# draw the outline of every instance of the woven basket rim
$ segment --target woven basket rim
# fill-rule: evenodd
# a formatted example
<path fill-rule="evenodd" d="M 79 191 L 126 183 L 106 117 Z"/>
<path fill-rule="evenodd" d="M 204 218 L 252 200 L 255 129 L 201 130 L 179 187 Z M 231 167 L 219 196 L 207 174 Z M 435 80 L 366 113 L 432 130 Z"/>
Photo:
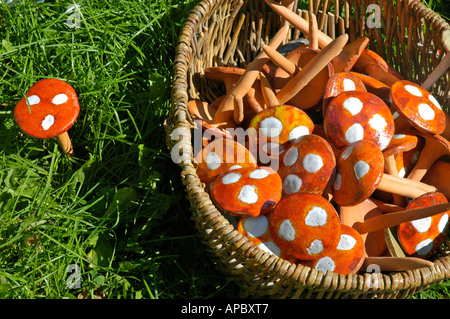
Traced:
<path fill-rule="evenodd" d="M 235 229 L 216 207 L 204 189 L 201 181 L 196 173 L 196 164 L 192 154 L 192 145 L 190 137 L 181 141 L 189 150 L 190 160 L 177 164 L 181 169 L 181 176 L 187 192 L 188 199 L 194 207 L 201 201 L 202 211 L 211 221 L 208 225 L 217 236 L 223 236 L 230 246 L 229 250 L 242 252 L 256 264 L 267 268 L 288 280 L 301 280 L 308 274 L 308 281 L 303 283 L 307 288 L 328 289 L 332 282 L 339 282 L 338 287 L 354 287 L 346 291 L 367 292 L 366 283 L 378 274 L 350 274 L 345 276 L 329 271 L 325 274 L 312 268 L 298 264 L 294 264 L 263 251 L 252 243 Z M 188 86 L 187 72 L 189 64 L 187 57 L 191 43 L 191 38 L 202 19 L 208 16 L 213 7 L 223 1 L 217 0 L 201 0 L 190 12 L 183 26 L 178 42 L 174 63 L 174 77 L 171 95 L 171 107 L 169 115 L 164 124 L 166 131 L 166 140 L 168 148 L 171 151 L 175 143 L 182 143 L 178 141 L 174 142 L 171 138 L 173 130 L 177 128 L 185 128 L 189 130 L 193 129 L 193 121 L 187 109 L 189 99 L 187 90 Z M 370 293 L 377 293 L 377 289 L 381 292 L 386 293 L 381 289 L 387 285 L 391 286 L 390 292 L 394 293 L 406 289 L 413 290 L 422 288 L 441 281 L 450 278 L 450 255 L 437 258 L 432 267 L 410 271 L 393 272 L 388 274 L 382 274 L 382 283 L 373 289 Z M 431 9 L 427 7 L 419 0 L 408 0 L 405 5 L 416 14 L 432 23 L 434 27 L 441 32 L 450 29 L 450 25 Z M 433 277 L 426 274 L 433 273 Z"/>

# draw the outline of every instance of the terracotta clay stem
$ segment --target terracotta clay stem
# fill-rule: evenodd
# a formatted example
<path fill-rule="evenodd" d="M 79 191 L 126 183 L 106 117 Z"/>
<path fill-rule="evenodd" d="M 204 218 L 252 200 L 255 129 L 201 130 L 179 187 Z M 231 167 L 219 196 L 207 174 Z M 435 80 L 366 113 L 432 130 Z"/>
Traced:
<path fill-rule="evenodd" d="M 276 50 L 268 46 L 263 44 L 262 48 L 266 53 L 269 57 L 272 62 L 279 67 L 285 71 L 291 76 L 297 73 L 300 69 L 300 68 L 290 61 L 284 56 Z"/>
<path fill-rule="evenodd" d="M 68 132 L 65 132 L 56 137 L 56 138 L 60 146 L 64 153 L 65 154 L 69 156 L 73 156 L 74 152 L 73 150 L 73 146 L 70 139 Z"/>
<path fill-rule="evenodd" d="M 387 174 L 397 177 L 398 177 L 399 173 L 397 167 L 395 159 L 395 155 L 390 155 L 385 157 L 385 167 Z M 400 195 L 396 194 L 392 194 L 393 198 L 393 203 L 400 206 L 404 206 L 404 202 L 405 198 Z"/>
<path fill-rule="evenodd" d="M 230 91 L 219 106 L 217 111 L 214 116 L 213 121 L 215 123 L 225 122 L 232 118 L 233 116 L 235 105 L 235 96 L 244 96 L 249 90 L 254 83 L 264 65 L 268 62 L 269 58 L 263 50 L 253 61 L 249 63 L 244 73 Z M 277 48 L 285 38 L 289 29 L 289 26 L 284 26 L 276 33 L 269 44 L 270 47 Z"/>
<path fill-rule="evenodd" d="M 403 271 L 421 268 L 426 267 L 432 267 L 434 266 L 433 262 L 421 258 L 411 257 L 366 257 L 361 268 L 362 269 L 367 269 L 371 265 L 377 265 L 381 271 Z"/>
<path fill-rule="evenodd" d="M 328 65 L 333 58 L 339 54 L 346 43 L 348 39 L 348 35 L 344 34 L 335 39 L 308 62 L 305 67 L 289 80 L 283 88 L 276 94 L 280 104 L 284 104 L 292 98 L 316 76 L 322 69 Z"/>
<path fill-rule="evenodd" d="M 411 198 L 414 198 L 428 192 L 432 192 L 437 191 L 435 187 L 424 183 L 394 176 L 387 174 L 383 174 L 382 179 L 380 183 L 377 188 L 379 190 Z"/>
<path fill-rule="evenodd" d="M 261 72 L 260 79 L 261 89 L 265 102 L 268 107 L 275 106 L 279 105 L 279 102 L 270 84 L 265 75 Z"/>
<path fill-rule="evenodd" d="M 450 210 L 450 203 L 446 203 L 427 207 L 402 211 L 386 214 L 381 215 L 370 218 L 361 223 L 356 223 L 352 226 L 360 233 L 363 234 L 380 230 L 396 226 L 402 223 L 410 221 L 428 217 L 445 212 Z"/>
<path fill-rule="evenodd" d="M 291 23 L 294 27 L 304 34 L 308 34 L 309 24 L 306 20 L 302 18 L 297 14 L 285 7 L 279 4 L 272 0 L 265 0 L 266 4 L 273 8 L 271 9 Z M 317 36 L 318 34 L 318 41 L 319 47 L 323 48 L 327 46 L 333 39 L 328 36 L 319 30 Z"/>
<path fill-rule="evenodd" d="M 233 116 L 236 123 L 240 123 L 243 121 L 244 117 L 244 109 L 243 98 L 241 95 L 237 94 L 236 96 L 235 94 L 235 104 Z"/>
<path fill-rule="evenodd" d="M 319 49 L 318 38 L 318 31 L 319 33 L 316 16 L 311 11 L 308 13 L 309 17 L 309 34 L 308 32 L 309 38 L 309 48 L 313 50 L 317 50 Z"/>

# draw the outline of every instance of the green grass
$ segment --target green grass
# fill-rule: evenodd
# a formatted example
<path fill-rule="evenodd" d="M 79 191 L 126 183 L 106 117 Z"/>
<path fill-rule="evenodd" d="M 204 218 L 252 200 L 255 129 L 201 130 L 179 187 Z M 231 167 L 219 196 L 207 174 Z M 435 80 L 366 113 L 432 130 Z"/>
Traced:
<path fill-rule="evenodd" d="M 0 298 L 68 298 L 91 297 L 135 299 L 144 298 L 170 299 L 189 298 L 238 298 L 238 288 L 217 272 L 206 254 L 206 249 L 196 236 L 179 176 L 179 169 L 171 161 L 165 145 L 165 134 L 162 123 L 168 115 L 172 77 L 172 65 L 179 33 L 189 10 L 196 5 L 197 0 L 97 1 L 77 0 L 81 11 L 79 27 L 72 27 L 74 11 L 66 12 L 71 1 L 47 1 L 38 5 L 28 0 L 14 6 L 0 5 Z M 38 140 L 25 136 L 14 122 L 14 106 L 32 84 L 41 79 L 50 77 L 60 78 L 71 84 L 78 94 L 81 106 L 80 116 L 69 132 L 75 148 L 75 157 L 70 158 L 62 154 L 55 140 Z M 448 283 L 426 291 L 422 298 L 448 297 Z M 73 269 L 79 271 L 81 286 L 73 285 Z"/>

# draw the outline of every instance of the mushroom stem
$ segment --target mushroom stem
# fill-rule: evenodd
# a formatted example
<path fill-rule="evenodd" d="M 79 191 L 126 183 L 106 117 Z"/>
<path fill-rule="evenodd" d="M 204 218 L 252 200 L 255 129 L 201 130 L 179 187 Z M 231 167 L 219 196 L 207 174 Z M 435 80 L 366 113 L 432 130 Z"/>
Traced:
<path fill-rule="evenodd" d="M 314 50 L 318 50 L 319 49 L 318 38 L 318 31 L 319 33 L 316 17 L 312 11 L 308 12 L 309 18 L 309 45 L 310 49 Z"/>
<path fill-rule="evenodd" d="M 69 156 L 73 156 L 74 155 L 73 146 L 70 139 L 68 132 L 65 132 L 56 137 L 57 141 L 64 153 L 65 154 Z"/>
<path fill-rule="evenodd" d="M 445 203 L 432 206 L 390 213 L 376 216 L 368 219 L 361 223 L 356 223 L 352 226 L 360 233 L 363 234 L 376 231 L 381 230 L 385 228 L 389 228 L 407 222 L 428 217 L 445 212 L 450 210 L 450 203 Z"/>
<path fill-rule="evenodd" d="M 380 184 L 377 187 L 377 189 L 383 191 L 411 198 L 415 198 L 425 193 L 437 191 L 435 187 L 420 182 L 394 176 L 387 174 L 383 174 Z"/>
<path fill-rule="evenodd" d="M 348 34 L 344 34 L 335 39 L 308 62 L 305 67 L 289 80 L 283 88 L 277 93 L 277 97 L 280 104 L 284 104 L 297 94 L 305 86 L 324 68 L 328 65 L 332 59 L 340 53 L 348 39 Z"/>
<path fill-rule="evenodd" d="M 426 267 L 433 267 L 433 262 L 421 258 L 411 257 L 383 257 L 366 257 L 362 266 L 361 269 L 367 269 L 371 265 L 377 265 L 381 271 L 404 271 L 409 270 Z"/>
<path fill-rule="evenodd" d="M 290 61 L 280 53 L 276 50 L 272 48 L 269 46 L 262 44 L 262 48 L 269 57 L 272 62 L 279 67 L 285 71 L 291 76 L 297 73 L 300 69 L 299 67 Z"/>
<path fill-rule="evenodd" d="M 272 9 L 274 11 L 285 19 L 301 32 L 308 35 L 309 26 L 309 22 L 304 19 L 294 12 L 272 0 L 265 0 L 266 4 L 270 6 Z M 327 46 L 333 39 L 328 36 L 319 30 L 318 31 L 317 35 L 318 37 L 318 41 L 319 47 L 323 48 Z"/>
<path fill-rule="evenodd" d="M 260 72 L 269 59 L 266 53 L 262 50 L 253 61 L 249 63 L 244 73 L 233 87 L 219 106 L 217 111 L 214 116 L 213 121 L 215 123 L 225 122 L 232 118 L 236 105 L 235 97 L 238 96 L 244 97 L 254 83 L 260 73 Z M 279 30 L 274 36 L 268 45 L 276 49 L 286 37 L 289 27 L 286 25 Z"/>
<path fill-rule="evenodd" d="M 268 108 L 269 107 L 279 105 L 278 99 L 277 99 L 275 94 L 269 82 L 263 73 L 261 73 L 260 79 L 261 89 L 265 102 Z"/>

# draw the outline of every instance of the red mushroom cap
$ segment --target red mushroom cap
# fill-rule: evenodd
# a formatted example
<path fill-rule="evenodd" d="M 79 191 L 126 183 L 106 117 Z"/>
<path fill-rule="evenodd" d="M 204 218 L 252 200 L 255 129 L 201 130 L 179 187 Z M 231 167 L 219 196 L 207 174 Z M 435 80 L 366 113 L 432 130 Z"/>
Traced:
<path fill-rule="evenodd" d="M 211 183 L 221 174 L 233 168 L 252 167 L 256 167 L 256 160 L 252 154 L 241 144 L 230 139 L 218 138 L 208 144 L 196 155 L 195 160 L 198 164 L 197 171 L 198 178 L 206 185 L 206 190 L 208 190 Z"/>
<path fill-rule="evenodd" d="M 340 237 L 340 223 L 338 215 L 331 203 L 321 196 L 305 192 L 300 193 L 294 193 L 280 200 L 272 212 L 270 219 L 270 228 L 272 236 L 274 240 L 280 248 L 288 254 L 302 260 L 308 260 L 320 258 L 326 255 L 337 247 Z"/>
<path fill-rule="evenodd" d="M 339 274 L 346 275 L 352 273 L 356 273 L 361 267 L 364 261 L 365 257 L 364 243 L 360 234 L 354 229 L 341 223 L 341 233 L 340 240 L 335 250 L 331 251 L 325 256 L 318 259 L 306 261 L 298 261 L 302 264 L 323 272 L 326 274 L 328 270 Z"/>
<path fill-rule="evenodd" d="M 269 211 L 281 199 L 281 179 L 277 172 L 269 167 L 248 167 L 244 168 L 239 168 L 228 171 L 217 177 L 211 185 L 211 197 L 214 203 L 224 212 L 233 216 L 249 216 L 256 217 Z"/>
<path fill-rule="evenodd" d="M 399 241 L 406 254 L 417 257 L 423 258 L 427 258 L 433 255 L 438 247 L 440 246 L 446 236 L 450 211 L 447 211 L 430 217 L 414 220 L 410 222 L 400 224 L 397 228 Z M 406 208 L 407 210 L 432 206 L 447 203 L 447 200 L 444 195 L 438 192 L 431 193 L 427 193 L 411 201 Z"/>
<path fill-rule="evenodd" d="M 368 140 L 361 140 L 345 147 L 337 157 L 336 164 L 337 171 L 332 189 L 333 198 L 336 203 L 343 206 L 355 205 L 369 198 L 381 181 L 384 171 L 384 157 L 380 149 L 372 142 Z"/>
<path fill-rule="evenodd" d="M 333 150 L 327 141 L 318 135 L 311 134 L 300 137 L 291 144 L 281 156 L 279 173 L 283 181 L 283 194 L 286 195 L 296 192 L 302 192 L 304 191 L 320 195 L 327 189 L 331 180 L 333 180 L 335 170 L 336 162 L 335 156 Z"/>
<path fill-rule="evenodd" d="M 427 91 L 420 86 L 412 82 L 405 80 L 396 82 L 392 85 L 390 95 L 391 103 L 398 113 L 404 117 L 409 123 L 422 132 L 429 132 L 435 134 L 440 134 L 444 131 L 446 123 L 445 114 L 437 100 Z"/>
<path fill-rule="evenodd" d="M 75 91 L 72 86 L 61 80 L 57 79 L 45 79 L 37 82 L 26 92 L 26 96 L 20 99 L 15 108 L 15 119 L 20 128 L 27 134 L 37 138 L 46 139 L 58 136 L 70 129 L 75 122 L 79 114 L 80 110 L 79 102 Z"/>
<path fill-rule="evenodd" d="M 280 249 L 273 239 L 270 232 L 269 225 L 269 218 L 267 214 L 263 214 L 256 217 L 252 217 L 246 216 L 240 218 L 238 224 L 237 229 L 239 233 L 245 236 L 255 245 L 262 250 L 270 253 L 276 256 L 295 263 L 297 259 L 291 256 L 290 256 Z"/>
<path fill-rule="evenodd" d="M 324 122 L 326 133 L 332 143 L 339 149 L 351 143 L 364 139 L 371 140 L 382 150 L 388 146 L 394 134 L 395 129 L 394 122 L 391 112 L 386 104 L 378 97 L 368 92 L 350 91 L 341 93 L 330 102 L 328 106 L 328 110 L 325 115 Z"/>

